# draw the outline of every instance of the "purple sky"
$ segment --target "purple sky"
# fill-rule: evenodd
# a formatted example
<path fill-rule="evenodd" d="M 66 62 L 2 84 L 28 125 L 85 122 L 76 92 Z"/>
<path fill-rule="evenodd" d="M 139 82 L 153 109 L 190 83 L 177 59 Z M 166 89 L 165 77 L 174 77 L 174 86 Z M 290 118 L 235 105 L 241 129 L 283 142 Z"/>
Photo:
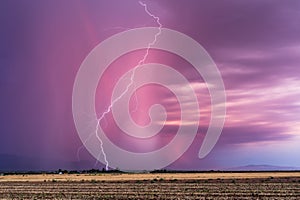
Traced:
<path fill-rule="evenodd" d="M 159 17 L 163 27 L 179 31 L 193 38 L 205 48 L 218 66 L 224 81 L 227 97 L 227 114 L 225 126 L 219 141 L 211 153 L 201 161 L 197 156 L 209 118 L 209 97 L 206 89 L 195 86 L 201 111 L 204 115 L 197 138 L 185 154 L 168 168 L 177 169 L 217 169 L 252 164 L 264 164 L 284 166 L 300 166 L 299 154 L 300 150 L 300 25 L 300 0 L 265 0 L 245 1 L 233 0 L 219 1 L 215 0 L 207 1 L 190 0 L 186 1 L 156 0 L 146 2 L 150 11 Z M 94 168 L 95 159 L 83 148 L 77 159 L 77 149 L 82 145 L 74 125 L 72 114 L 72 90 L 76 74 L 83 60 L 95 46 L 112 35 L 131 28 L 157 25 L 154 20 L 145 13 L 142 6 L 136 0 L 44 1 L 34 0 L 26 1 L 2 0 L 0 4 L 0 23 L 2 27 L 0 33 L 0 170 L 45 169 L 65 168 L 69 169 Z M 156 145 L 148 147 L 140 144 L 130 145 L 119 138 L 125 137 L 114 127 L 109 128 L 112 140 L 117 144 L 126 149 L 145 151 L 155 147 L 159 147 L 172 138 L 172 134 L 179 127 L 169 124 L 163 131 L 170 132 L 170 137 L 160 140 Z M 148 61 L 163 61 L 182 71 L 191 81 L 203 82 L 200 77 L 194 78 L 191 68 L 170 55 L 158 56 L 160 52 L 152 51 Z M 139 109 L 145 109 L 158 100 L 165 100 L 172 95 L 164 89 L 150 86 L 138 91 L 139 96 L 147 96 Z M 104 78 L 116 81 L 127 68 L 116 70 L 119 62 L 115 62 Z M 111 94 L 112 85 L 103 85 L 100 81 L 96 98 L 108 100 L 106 94 Z M 128 66 L 138 60 L 139 51 L 122 58 Z M 147 115 L 142 115 L 140 110 L 138 115 L 132 117 L 140 124 L 147 124 Z M 170 111 L 175 111 L 179 108 L 169 104 Z M 95 105 L 99 110 L 105 105 Z M 98 163 L 97 167 L 104 166 Z"/>

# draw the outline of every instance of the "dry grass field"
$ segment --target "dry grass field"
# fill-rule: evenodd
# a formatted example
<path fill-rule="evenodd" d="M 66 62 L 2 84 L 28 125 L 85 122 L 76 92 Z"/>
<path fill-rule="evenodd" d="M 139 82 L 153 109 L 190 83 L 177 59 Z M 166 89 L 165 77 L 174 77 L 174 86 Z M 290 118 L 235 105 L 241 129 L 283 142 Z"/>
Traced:
<path fill-rule="evenodd" d="M 0 199 L 300 199 L 300 172 L 261 172 L 257 173 L 163 173 L 119 174 L 80 174 L 64 175 L 52 174 L 30 175 L 10 175 L 0 176 Z"/>

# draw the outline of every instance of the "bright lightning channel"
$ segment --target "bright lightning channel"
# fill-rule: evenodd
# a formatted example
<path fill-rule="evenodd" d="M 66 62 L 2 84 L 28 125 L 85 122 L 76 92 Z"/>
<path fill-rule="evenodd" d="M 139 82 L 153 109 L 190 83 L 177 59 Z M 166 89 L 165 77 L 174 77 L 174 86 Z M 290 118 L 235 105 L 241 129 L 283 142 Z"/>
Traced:
<path fill-rule="evenodd" d="M 133 84 L 134 86 L 134 78 L 136 69 L 141 65 L 144 64 L 148 56 L 150 48 L 156 43 L 157 39 L 157 38 L 161 33 L 162 29 L 162 25 L 160 22 L 160 18 L 152 14 L 148 9 L 147 4 L 143 3 L 144 2 L 139 1 L 139 4 L 144 7 L 145 12 L 151 17 L 156 20 L 157 24 L 159 25 L 158 28 L 158 32 L 155 34 L 154 39 L 153 41 L 149 43 L 146 49 L 146 52 L 141 60 L 140 60 L 135 68 L 133 68 L 132 73 L 130 78 L 130 82 L 127 86 L 125 90 L 116 98 L 114 99 L 108 107 L 97 120 L 97 126 L 96 124 L 95 134 L 100 143 L 101 152 L 103 156 L 105 163 L 105 169 L 108 170 L 109 164 L 108 159 L 107 161 L 107 156 L 104 150 L 103 146 L 103 142 L 99 135 L 98 136 L 98 132 L 100 125 L 100 123 L 111 110 L 115 103 L 119 101 L 129 90 L 129 89 Z"/>

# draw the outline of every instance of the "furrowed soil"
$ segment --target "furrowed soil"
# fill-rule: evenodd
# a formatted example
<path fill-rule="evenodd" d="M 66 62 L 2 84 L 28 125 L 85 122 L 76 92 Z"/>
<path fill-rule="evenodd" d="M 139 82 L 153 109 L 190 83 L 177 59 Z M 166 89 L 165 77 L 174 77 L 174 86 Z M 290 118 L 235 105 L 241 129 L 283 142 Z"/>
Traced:
<path fill-rule="evenodd" d="M 0 199 L 300 199 L 300 172 L 260 172 L 258 173 L 173 173 L 151 174 L 84 174 L 62 175 L 53 174 L 31 175 L 10 175 L 0 176 Z"/>

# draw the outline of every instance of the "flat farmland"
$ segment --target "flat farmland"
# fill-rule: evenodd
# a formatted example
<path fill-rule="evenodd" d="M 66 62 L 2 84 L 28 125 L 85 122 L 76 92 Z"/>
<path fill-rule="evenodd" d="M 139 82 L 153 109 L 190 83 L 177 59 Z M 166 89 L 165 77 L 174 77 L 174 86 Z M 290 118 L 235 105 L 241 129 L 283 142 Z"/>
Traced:
<path fill-rule="evenodd" d="M 10 175 L 0 176 L 0 199 L 300 199 L 300 172 L 269 172 L 245 173 L 231 173 L 227 172 L 225 173 L 151 173 L 132 174 L 128 173 L 98 174 L 74 174 L 70 175 L 66 174 L 59 175 L 55 174 L 23 175 Z"/>

